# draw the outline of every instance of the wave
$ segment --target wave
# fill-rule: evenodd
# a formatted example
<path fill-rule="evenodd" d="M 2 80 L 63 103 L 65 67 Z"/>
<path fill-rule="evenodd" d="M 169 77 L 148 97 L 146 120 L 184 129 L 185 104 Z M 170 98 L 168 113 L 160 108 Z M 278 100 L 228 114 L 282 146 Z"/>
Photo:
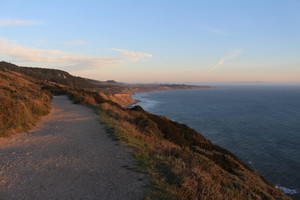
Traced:
<path fill-rule="evenodd" d="M 143 109 L 147 110 L 154 107 L 158 104 L 161 103 L 161 102 L 153 100 L 147 99 L 147 97 L 148 95 L 144 93 L 138 93 L 140 94 L 136 94 L 132 96 L 134 99 L 138 101 L 139 102 L 133 105 L 132 106 L 132 107 L 136 105 L 138 105 L 142 107 Z"/>
<path fill-rule="evenodd" d="M 290 194 L 291 195 L 296 194 L 299 192 L 295 189 L 291 189 L 281 186 L 277 186 L 276 184 L 276 188 L 280 189 L 282 191 L 286 194 Z"/>

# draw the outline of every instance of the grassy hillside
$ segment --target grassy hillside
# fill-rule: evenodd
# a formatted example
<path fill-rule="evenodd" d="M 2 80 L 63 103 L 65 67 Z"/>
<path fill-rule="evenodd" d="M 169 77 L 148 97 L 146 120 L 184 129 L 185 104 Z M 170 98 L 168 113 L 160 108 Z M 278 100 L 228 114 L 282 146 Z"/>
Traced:
<path fill-rule="evenodd" d="M 42 68 L 21 67 L 18 66 L 10 63 L 5 62 L 1 61 L 3 62 L 0 62 L 0 68 L 12 71 L 17 72 L 36 79 L 41 81 L 60 84 L 73 88 L 77 89 L 84 88 L 91 88 L 96 87 L 95 85 L 90 83 L 87 79 L 82 78 L 73 76 L 66 72 L 61 70 Z"/>
<path fill-rule="evenodd" d="M 151 175 L 153 183 L 153 190 L 147 195 L 147 199 L 242 199 L 271 199 L 269 200 L 290 199 L 278 189 L 268 183 L 258 174 L 251 169 L 230 152 L 216 145 L 214 145 L 200 134 L 185 125 L 174 122 L 166 118 L 148 113 L 139 107 L 135 107 L 130 110 L 126 110 L 107 103 L 101 105 L 100 111 L 102 120 L 110 126 L 110 131 L 114 133 L 118 139 L 134 148 L 135 156 L 145 172 Z"/>
<path fill-rule="evenodd" d="M 106 123 L 109 131 L 122 143 L 130 146 L 138 163 L 144 172 L 150 175 L 152 182 L 152 190 L 146 195 L 145 199 L 194 199 L 211 199 L 215 200 L 222 199 L 255 199 L 284 200 L 290 198 L 272 185 L 268 183 L 258 174 L 252 170 L 233 154 L 225 149 L 213 144 L 203 136 L 187 126 L 147 112 L 138 106 L 131 109 L 123 108 L 119 103 L 125 105 L 130 102 L 127 95 L 115 95 L 116 91 L 129 92 L 143 90 L 147 91 L 158 89 L 183 89 L 183 85 L 155 86 L 128 86 L 112 82 L 106 83 L 83 79 L 96 86 L 86 88 L 78 80 L 82 80 L 57 70 L 29 69 L 25 72 L 17 66 L 11 67 L 11 64 L 0 63 L 0 136 L 15 131 L 22 131 L 30 129 L 39 119 L 43 115 L 48 114 L 50 107 L 50 92 L 54 94 L 66 94 L 76 103 L 87 105 L 97 110 L 102 121 Z M 38 78 L 45 74 L 44 79 L 29 78 L 25 74 Z M 64 84 L 61 78 L 68 82 L 72 80 L 74 84 Z M 191 86 L 184 89 L 192 89 Z M 115 87 L 109 86 L 110 83 Z"/>
<path fill-rule="evenodd" d="M 32 128 L 41 117 L 49 112 L 51 107 L 51 95 L 48 91 L 42 90 L 40 85 L 36 84 L 33 79 L 30 78 L 18 73 L 5 70 L 0 68 L 0 136 L 4 136 L 14 132 L 26 131 Z"/>

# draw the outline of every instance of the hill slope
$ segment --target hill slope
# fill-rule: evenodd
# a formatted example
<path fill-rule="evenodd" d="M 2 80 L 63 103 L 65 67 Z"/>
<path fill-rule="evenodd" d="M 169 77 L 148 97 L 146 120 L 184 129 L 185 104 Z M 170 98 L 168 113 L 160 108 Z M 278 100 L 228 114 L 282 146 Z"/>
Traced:
<path fill-rule="evenodd" d="M 87 104 L 91 106 L 99 112 L 101 120 L 105 122 L 111 133 L 122 142 L 133 147 L 135 156 L 145 173 L 151 174 L 153 186 L 152 192 L 147 195 L 147 199 L 262 199 L 279 200 L 290 199 L 285 194 L 266 181 L 258 174 L 252 170 L 234 155 L 225 149 L 213 144 L 203 136 L 187 126 L 170 120 L 164 117 L 154 115 L 145 111 L 140 107 L 135 107 L 131 109 L 127 109 L 116 103 L 114 98 L 117 92 L 128 93 L 137 90 L 180 89 L 184 86 L 146 86 L 142 87 L 118 84 L 109 81 L 108 86 L 100 82 L 94 83 L 88 79 L 84 79 L 95 86 L 83 86 L 77 78 L 57 70 L 32 69 L 28 68 L 24 69 L 31 72 L 23 72 L 17 68 L 4 65 L 0 62 L 1 82 L 2 86 L 0 92 L 1 102 L 8 102 L 1 106 L 0 124 L 6 127 L 7 121 L 20 116 L 15 114 L 16 109 L 26 113 L 28 109 L 35 112 L 28 112 L 30 116 L 39 116 L 47 113 L 49 104 L 49 94 L 44 89 L 57 93 L 66 94 L 76 103 Z M 33 77 L 45 75 L 45 79 L 33 79 L 15 72 L 18 71 Z M 6 130 L 18 127 L 23 128 L 23 123 L 9 126 Z M 38 102 L 44 109 L 36 109 L 33 102 Z M 70 84 L 64 85 L 61 78 L 67 79 Z M 33 75 L 32 71 L 37 71 L 43 75 Z M 184 89 L 196 89 L 191 86 Z M 59 79 L 49 78 L 59 76 Z M 73 86 L 69 80 L 73 81 Z M 12 69 L 16 71 L 7 71 Z M 31 121 L 26 123 L 30 125 Z"/>
<path fill-rule="evenodd" d="M 0 136 L 7 135 L 13 132 L 25 131 L 31 128 L 39 121 L 40 117 L 49 113 L 51 106 L 51 95 L 48 91 L 42 90 L 40 85 L 36 83 L 34 79 L 28 77 L 18 73 L 4 70 L 0 68 Z"/>
<path fill-rule="evenodd" d="M 114 134 L 122 141 L 133 146 L 136 150 L 135 154 L 141 165 L 145 167 L 145 172 L 151 174 L 153 180 L 155 191 L 149 194 L 149 199 L 238 199 L 271 199 L 269 200 L 289 199 L 288 197 L 241 161 L 234 154 L 223 148 L 213 144 L 203 136 L 187 126 L 170 120 L 164 117 L 155 115 L 148 113 L 138 106 L 128 110 L 123 109 L 117 106 L 106 103 L 101 105 L 100 111 L 102 120 L 108 124 Z"/>

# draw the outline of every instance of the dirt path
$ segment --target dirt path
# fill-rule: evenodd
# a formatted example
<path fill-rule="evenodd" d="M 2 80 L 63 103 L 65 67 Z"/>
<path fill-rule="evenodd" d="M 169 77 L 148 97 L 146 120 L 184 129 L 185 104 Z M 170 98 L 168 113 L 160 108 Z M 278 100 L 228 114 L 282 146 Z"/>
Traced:
<path fill-rule="evenodd" d="M 97 115 L 93 110 L 82 106 L 73 104 L 64 96 L 54 97 L 53 101 L 54 107 L 52 113 L 48 115 L 38 127 L 30 133 L 16 136 L 12 138 L 4 139 L 0 140 L 0 200 L 21 199 L 39 200 L 48 199 L 60 199 L 64 200 L 73 199 L 107 199 L 111 200 L 118 199 L 140 199 L 145 192 L 147 183 L 145 175 L 134 172 L 128 169 L 134 167 L 134 162 L 130 153 L 126 152 L 124 147 L 117 145 L 105 130 L 104 125 L 99 122 Z"/>

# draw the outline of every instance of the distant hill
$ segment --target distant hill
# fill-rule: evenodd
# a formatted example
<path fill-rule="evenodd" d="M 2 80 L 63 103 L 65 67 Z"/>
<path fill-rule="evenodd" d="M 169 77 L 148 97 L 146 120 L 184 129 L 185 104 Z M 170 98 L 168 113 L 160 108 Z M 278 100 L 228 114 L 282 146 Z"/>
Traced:
<path fill-rule="evenodd" d="M 9 63 L 2 61 L 0 64 L 0 69 L 12 71 L 20 73 L 42 81 L 64 85 L 74 89 L 91 89 L 100 92 L 110 94 L 116 94 L 125 93 L 125 94 L 137 92 L 143 92 L 161 90 L 167 90 L 190 89 L 195 89 L 210 88 L 207 86 L 197 86 L 178 84 L 127 84 L 119 83 L 113 80 L 101 81 L 90 79 L 74 76 L 65 71 L 54 69 L 39 68 L 25 67 L 21 67 L 14 64 Z"/>
<path fill-rule="evenodd" d="M 0 61 L 0 68 L 20 73 L 34 78 L 42 81 L 51 82 L 59 84 L 62 84 L 71 87 L 75 89 L 80 88 L 90 88 L 97 87 L 85 78 L 78 77 L 71 75 L 67 72 L 61 70 L 53 69 L 40 68 L 24 67 L 20 67 L 16 65 L 2 61 L 1 63 Z"/>

